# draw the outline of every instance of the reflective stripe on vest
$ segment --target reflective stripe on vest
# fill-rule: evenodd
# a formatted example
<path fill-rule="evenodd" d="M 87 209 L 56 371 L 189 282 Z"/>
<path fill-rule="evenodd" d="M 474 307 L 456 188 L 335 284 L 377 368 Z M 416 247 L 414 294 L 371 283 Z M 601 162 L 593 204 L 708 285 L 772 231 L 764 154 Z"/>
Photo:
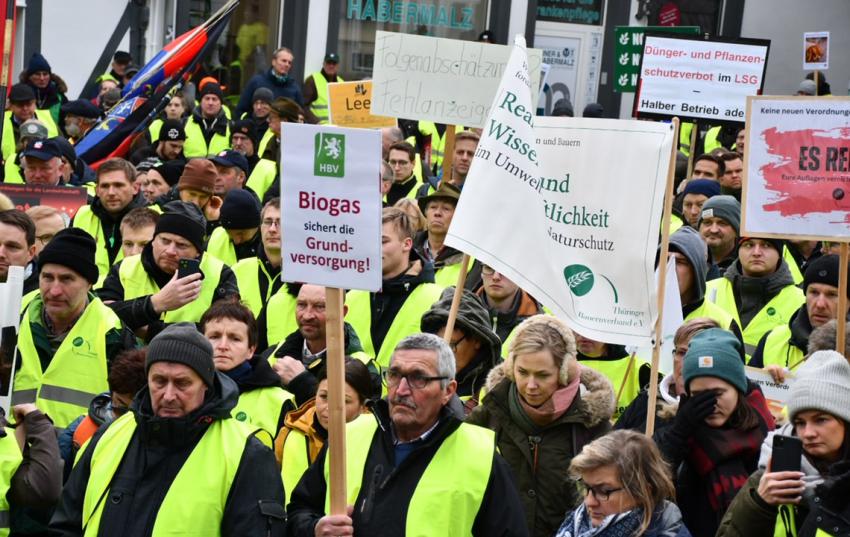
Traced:
<path fill-rule="evenodd" d="M 287 435 L 283 447 L 281 459 L 281 476 L 284 486 L 285 504 L 289 503 L 292 491 L 295 487 L 312 462 L 309 458 L 310 439 L 300 431 L 292 429 Z"/>
<path fill-rule="evenodd" d="M 311 74 L 317 91 L 317 97 L 310 105 L 310 109 L 315 116 L 319 119 L 320 124 L 327 124 L 329 115 L 328 112 L 328 82 L 324 75 L 320 70 Z M 345 82 L 342 78 L 338 76 L 336 82 Z"/>
<path fill-rule="evenodd" d="M 463 423 L 443 440 L 418 482 L 415 489 L 406 506 L 400 504 L 399 509 L 407 513 L 405 533 L 407 537 L 432 536 L 467 537 L 472 535 L 472 528 L 482 502 L 492 470 L 496 450 L 494 431 L 482 427 Z M 370 414 L 364 414 L 346 425 L 346 502 L 353 506 L 359 496 L 369 452 L 378 426 L 376 418 Z M 329 482 L 329 457 L 325 457 L 324 469 L 325 483 Z M 329 493 L 326 491 L 325 512 L 329 512 Z"/>
<path fill-rule="evenodd" d="M 266 306 L 267 334 L 267 339 L 269 346 L 275 345 L 283 340 L 298 328 L 295 317 L 296 298 L 282 288 L 282 292 L 278 292 L 270 298 Z"/>
<path fill-rule="evenodd" d="M 10 506 L 7 498 L 7 494 L 11 485 L 12 478 L 22 461 L 22 454 L 16 438 L 14 430 L 7 428 L 6 433 L 0 440 L 0 537 L 7 537 L 10 533 Z"/>
<path fill-rule="evenodd" d="M 94 286 L 95 290 L 101 287 L 112 265 L 123 259 L 123 249 L 119 247 L 115 259 L 110 262 L 108 252 L 106 246 L 106 239 L 100 218 L 94 213 L 89 205 L 85 205 L 78 210 L 71 226 L 84 230 L 95 239 L 96 247 L 95 262 L 99 272 L 99 277 L 97 282 Z"/>
<path fill-rule="evenodd" d="M 688 314 L 684 320 L 687 321 L 698 318 L 705 317 L 715 320 L 721 328 L 729 330 L 735 320 L 730 314 L 717 305 L 706 299 L 704 299 L 702 305 Z"/>
<path fill-rule="evenodd" d="M 626 374 L 629 367 L 630 356 L 628 355 L 615 360 L 600 360 L 583 358 L 578 362 L 583 366 L 588 367 L 604 375 L 611 383 L 615 394 L 620 393 L 616 411 L 612 419 L 616 419 L 631 403 L 642 389 L 639 379 L 640 368 L 648 362 L 636 356 L 630 372 L 627 379 Z"/>
<path fill-rule="evenodd" d="M 250 189 L 262 200 L 267 192 L 274 182 L 277 177 L 277 162 L 266 159 L 260 159 L 255 166 L 246 183 L 246 187 Z"/>
<path fill-rule="evenodd" d="M 166 312 L 160 315 L 160 319 L 167 323 L 172 323 L 184 321 L 197 323 L 212 303 L 215 291 L 218 286 L 224 265 L 221 261 L 212 256 L 203 254 L 201 258 L 200 268 L 204 275 L 201 286 L 201 292 L 197 299 L 175 310 Z M 124 259 L 119 266 L 119 277 L 124 289 L 124 300 L 128 300 L 154 294 L 161 289 L 146 272 L 141 261 L 141 253 Z"/>
<path fill-rule="evenodd" d="M 224 228 L 219 226 L 212 233 L 207 244 L 206 253 L 213 256 L 228 266 L 234 266 L 237 262 L 237 257 L 234 245 L 229 236 Z"/>
<path fill-rule="evenodd" d="M 42 371 L 41 363 L 32 336 L 31 324 L 40 318 L 43 306 L 40 297 L 25 310 L 18 340 L 18 347 L 21 359 L 21 369 L 15 374 L 12 404 L 34 402 L 42 412 L 49 415 L 57 428 L 64 428 L 81 415 L 86 414 L 91 400 L 99 394 L 108 391 L 107 374 L 106 335 L 109 330 L 121 328 L 121 321 L 114 312 L 97 298 L 93 298 L 54 354 L 46 371 Z"/>
<path fill-rule="evenodd" d="M 256 389 L 240 394 L 237 404 L 231 411 L 231 416 L 238 421 L 247 423 L 253 427 L 261 429 L 266 434 L 258 434 L 257 437 L 270 448 L 273 446 L 273 441 L 278 432 L 281 412 L 285 401 L 290 400 L 294 402 L 294 395 L 279 387 L 266 387 Z"/>
<path fill-rule="evenodd" d="M 409 295 L 395 317 L 383 341 L 381 348 L 376 353 L 371 336 L 371 301 L 369 292 L 360 290 L 352 290 L 347 294 L 345 303 L 348 308 L 346 319 L 361 339 L 363 350 L 366 354 L 376 357 L 377 364 L 382 368 L 388 367 L 390 358 L 396 346 L 404 337 L 421 331 L 420 324 L 422 316 L 439 298 L 443 289 L 440 285 L 424 283 L 418 285 Z"/>
<path fill-rule="evenodd" d="M 16 145 L 18 141 L 14 135 L 14 129 L 12 123 L 12 114 L 11 110 L 7 110 L 3 117 L 3 133 L 2 144 L 0 148 L 4 160 L 8 160 L 10 156 L 13 157 L 17 150 Z M 52 115 L 50 114 L 49 110 L 37 109 L 35 112 L 35 118 L 42 122 L 47 127 L 48 139 L 59 135 L 57 127 Z"/>
<path fill-rule="evenodd" d="M 187 159 L 196 157 L 205 158 L 210 155 L 214 155 L 230 148 L 230 130 L 228 126 L 224 135 L 216 133 L 211 137 L 209 144 L 207 144 L 201 126 L 196 122 L 194 117 L 190 116 L 184 127 L 186 137 L 183 148 L 184 155 Z"/>
<path fill-rule="evenodd" d="M 462 263 L 460 262 L 444 266 L 436 270 L 435 275 L 435 283 L 443 287 L 456 286 Z M 467 268 L 467 274 L 473 270 L 474 258 L 471 257 Z"/>
<path fill-rule="evenodd" d="M 761 338 L 766 333 L 776 327 L 787 324 L 792 316 L 805 301 L 805 297 L 801 289 L 792 285 L 786 286 L 775 296 L 757 313 L 746 327 L 742 327 L 730 280 L 724 277 L 707 282 L 706 297 L 714 296 L 713 302 L 722 309 L 731 315 L 742 329 L 747 363 L 749 361 Z"/>
<path fill-rule="evenodd" d="M 170 486 L 158 510 L 151 535 L 157 537 L 168 535 L 203 536 L 221 536 L 221 525 L 228 496 L 247 442 L 252 433 L 247 426 L 233 419 L 214 420 L 180 469 Z M 90 537 L 98 536 L 104 505 L 108 500 L 109 487 L 133 437 L 136 426 L 135 415 L 127 413 L 110 425 L 95 447 L 90 463 L 90 474 L 83 503 L 82 516 L 84 535 Z"/>
<path fill-rule="evenodd" d="M 792 335 L 789 325 L 782 325 L 771 330 L 766 339 L 763 351 L 763 366 L 772 365 L 778 365 L 786 368 L 790 368 L 794 369 L 802 363 L 805 353 L 800 349 L 789 342 Z"/>

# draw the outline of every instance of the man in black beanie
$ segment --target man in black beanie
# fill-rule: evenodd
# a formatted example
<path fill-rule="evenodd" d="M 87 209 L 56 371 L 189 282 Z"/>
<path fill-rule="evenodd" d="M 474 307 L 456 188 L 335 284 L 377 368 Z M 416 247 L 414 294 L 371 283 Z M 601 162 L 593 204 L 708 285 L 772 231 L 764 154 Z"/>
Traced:
<path fill-rule="evenodd" d="M 807 353 L 809 338 L 813 330 L 836 318 L 838 314 L 839 282 L 839 256 L 834 254 L 820 257 L 810 264 L 805 273 L 802 286 L 806 301 L 793 315 L 787 323 L 773 329 L 762 337 L 749 365 L 753 367 L 766 368 L 779 381 L 784 381 L 784 371 L 795 370 L 802 362 Z"/>
<path fill-rule="evenodd" d="M 141 255 L 125 259 L 113 266 L 98 294 L 128 326 L 137 331 L 146 325 L 148 340 L 163 329 L 166 324 L 183 321 L 198 322 L 213 301 L 239 293 L 234 273 L 223 262 L 204 251 L 206 222 L 200 209 L 194 204 L 181 201 L 173 201 L 164 205 L 162 214 L 155 228 L 153 241 L 144 247 Z M 178 268 L 182 265 L 185 276 L 179 277 Z"/>
<path fill-rule="evenodd" d="M 200 88 L 199 97 L 200 104 L 188 118 L 185 125 L 186 137 L 184 153 L 188 159 L 198 157 L 205 158 L 209 155 L 216 154 L 229 147 L 230 132 L 228 122 L 228 118 L 223 108 L 224 96 L 220 85 L 215 82 L 207 82 Z"/>
<path fill-rule="evenodd" d="M 233 266 L 240 260 L 255 256 L 261 243 L 259 230 L 261 209 L 259 201 L 251 190 L 233 189 L 225 199 L 220 210 L 219 226 L 212 232 L 207 248 L 207 252 L 219 259 L 229 266 Z"/>
<path fill-rule="evenodd" d="M 108 389 L 107 379 L 108 365 L 120 351 L 135 347 L 135 339 L 116 314 L 91 292 L 92 285 L 98 280 L 94 239 L 83 230 L 71 228 L 58 232 L 40 254 L 39 294 L 29 303 L 24 311 L 18 338 L 19 367 L 14 380 L 12 404 L 34 403 L 53 420 L 55 427 L 64 428 L 78 417 L 87 412 L 90 400 Z"/>
<path fill-rule="evenodd" d="M 95 434 L 72 472 L 50 526 L 51 535 L 80 535 L 80 528 L 88 527 L 97 535 L 148 535 L 163 527 L 180 534 L 239 536 L 281 535 L 285 524 L 283 484 L 273 454 L 254 435 L 254 431 L 244 423 L 230 417 L 238 398 L 238 388 L 233 380 L 215 371 L 212 346 L 195 328 L 194 324 L 181 322 L 167 328 L 150 342 L 146 360 L 147 388 L 137 394 L 129 412 Z M 84 513 L 90 501 L 95 510 Z"/>
<path fill-rule="evenodd" d="M 231 134 L 230 143 L 233 150 L 242 154 L 248 160 L 248 177 L 253 170 L 259 159 L 258 152 L 258 143 L 259 139 L 256 127 L 250 119 L 235 120 L 231 124 Z"/>
<path fill-rule="evenodd" d="M 181 121 L 173 119 L 165 119 L 161 125 L 158 138 L 152 145 L 144 147 L 134 152 L 129 159 L 135 166 L 144 160 L 153 157 L 157 158 L 164 163 L 171 161 L 180 161 L 185 165 L 186 158 L 183 151 L 186 139 L 186 133 Z"/>

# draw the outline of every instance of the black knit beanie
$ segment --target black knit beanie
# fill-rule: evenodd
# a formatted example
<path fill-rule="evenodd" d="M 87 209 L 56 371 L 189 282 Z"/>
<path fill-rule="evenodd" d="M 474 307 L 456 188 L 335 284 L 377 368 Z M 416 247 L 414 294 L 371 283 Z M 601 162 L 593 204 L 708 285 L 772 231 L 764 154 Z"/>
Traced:
<path fill-rule="evenodd" d="M 236 230 L 257 228 L 260 224 L 260 217 L 261 207 L 258 199 L 251 191 L 240 189 L 232 189 L 227 194 L 220 210 L 220 223 L 223 228 L 228 229 Z"/>
<path fill-rule="evenodd" d="M 212 387 L 215 376 L 215 369 L 213 357 L 213 349 L 210 343 L 197 329 L 194 323 L 186 322 L 180 322 L 169 326 L 153 338 L 148 347 L 145 365 L 145 372 L 148 373 L 152 364 L 156 362 L 167 362 L 183 364 L 192 369 L 199 375 L 207 386 Z"/>
<path fill-rule="evenodd" d="M 834 254 L 822 256 L 816 259 L 806 268 L 802 287 L 805 294 L 808 287 L 811 283 L 816 283 L 830 285 L 835 287 L 839 287 L 839 269 L 840 265 L 839 256 Z M 850 285 L 848 285 L 847 295 L 850 297 Z"/>
<path fill-rule="evenodd" d="M 180 201 L 171 201 L 163 206 L 163 213 L 160 217 L 155 229 L 154 236 L 164 232 L 176 234 L 187 239 L 195 246 L 199 253 L 204 251 L 206 228 L 206 221 L 200 209 L 192 203 Z"/>
<path fill-rule="evenodd" d="M 44 248 L 40 254 L 38 264 L 40 268 L 47 264 L 56 264 L 67 267 L 75 271 L 92 284 L 97 283 L 99 271 L 95 263 L 96 243 L 92 236 L 80 228 L 66 228 L 57 233 Z"/>

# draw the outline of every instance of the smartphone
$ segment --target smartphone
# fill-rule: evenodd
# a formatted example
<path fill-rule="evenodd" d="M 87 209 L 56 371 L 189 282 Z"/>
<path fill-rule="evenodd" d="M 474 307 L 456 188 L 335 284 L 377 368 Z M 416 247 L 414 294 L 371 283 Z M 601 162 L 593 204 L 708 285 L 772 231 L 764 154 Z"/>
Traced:
<path fill-rule="evenodd" d="M 178 266 L 177 275 L 178 279 L 183 278 L 189 276 L 193 274 L 200 273 L 200 262 L 198 259 L 182 258 L 178 260 Z"/>
<path fill-rule="evenodd" d="M 780 435 L 773 435 L 771 468 L 771 472 L 790 471 L 800 472 L 801 468 L 801 461 L 803 453 L 801 440 L 796 437 Z"/>

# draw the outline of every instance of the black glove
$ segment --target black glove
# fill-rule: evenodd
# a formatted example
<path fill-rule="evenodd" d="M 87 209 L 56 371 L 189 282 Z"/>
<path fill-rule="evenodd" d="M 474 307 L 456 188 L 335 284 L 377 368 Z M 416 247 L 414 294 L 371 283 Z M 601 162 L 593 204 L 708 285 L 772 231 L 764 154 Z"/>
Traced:
<path fill-rule="evenodd" d="M 717 400 L 717 396 L 715 392 L 710 390 L 701 392 L 693 396 L 681 399 L 680 404 L 675 419 L 674 426 L 681 433 L 689 434 L 710 415 L 713 413 Z"/>

